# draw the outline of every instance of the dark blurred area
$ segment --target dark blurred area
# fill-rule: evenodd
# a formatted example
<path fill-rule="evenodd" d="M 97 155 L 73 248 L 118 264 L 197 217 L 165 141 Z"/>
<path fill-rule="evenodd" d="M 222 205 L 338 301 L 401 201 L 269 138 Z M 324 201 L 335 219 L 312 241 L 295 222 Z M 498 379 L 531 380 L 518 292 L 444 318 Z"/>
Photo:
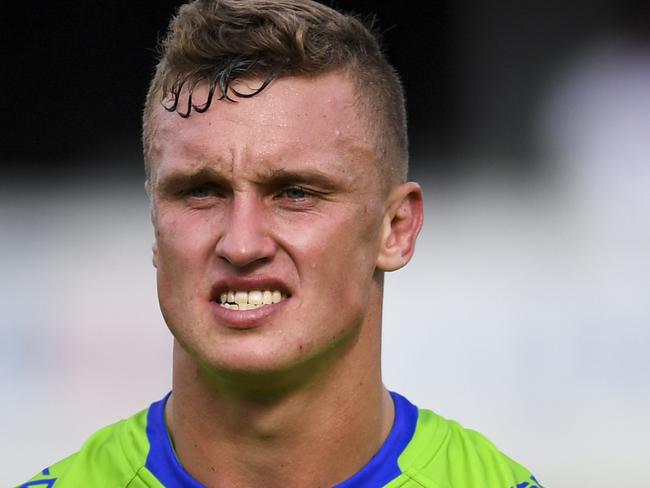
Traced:
<path fill-rule="evenodd" d="M 417 2 L 338 1 L 326 3 L 367 16 L 374 13 L 390 59 L 402 74 L 407 94 L 415 173 L 450 178 L 467 173 L 487 159 L 507 173 L 526 178 L 540 169 L 531 140 L 531 114 L 548 77 L 573 53 L 599 37 L 623 32 L 627 35 L 647 37 L 650 31 L 650 10 L 647 1 L 594 0 L 527 2 L 514 1 L 444 0 Z M 23 178 L 49 183 L 74 176 L 93 175 L 101 168 L 101 175 L 141 179 L 139 138 L 141 106 L 154 65 L 154 47 L 180 1 L 133 2 L 123 0 L 83 2 L 11 2 L 3 5 L 2 22 L 3 49 L 2 60 L 3 135 L 0 156 L 4 183 Z M 110 167 L 101 166 L 101 161 L 110 161 Z"/>

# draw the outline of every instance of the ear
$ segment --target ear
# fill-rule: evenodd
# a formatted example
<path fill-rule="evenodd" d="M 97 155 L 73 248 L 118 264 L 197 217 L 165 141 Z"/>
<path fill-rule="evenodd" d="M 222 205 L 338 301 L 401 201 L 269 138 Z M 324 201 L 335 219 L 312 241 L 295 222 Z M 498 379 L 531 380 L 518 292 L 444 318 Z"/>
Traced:
<path fill-rule="evenodd" d="M 150 218 L 155 231 L 156 225 L 151 189 L 151 183 L 149 178 L 145 179 L 144 187 L 145 191 L 150 201 Z M 154 268 L 158 269 L 158 245 L 156 241 L 152 245 L 152 263 Z"/>
<path fill-rule="evenodd" d="M 423 218 L 423 199 L 421 187 L 417 183 L 409 182 L 396 187 L 387 198 L 387 207 L 382 226 L 382 241 L 377 260 L 377 268 L 383 271 L 394 271 L 406 265 L 414 253 L 416 240 L 422 226 Z"/>

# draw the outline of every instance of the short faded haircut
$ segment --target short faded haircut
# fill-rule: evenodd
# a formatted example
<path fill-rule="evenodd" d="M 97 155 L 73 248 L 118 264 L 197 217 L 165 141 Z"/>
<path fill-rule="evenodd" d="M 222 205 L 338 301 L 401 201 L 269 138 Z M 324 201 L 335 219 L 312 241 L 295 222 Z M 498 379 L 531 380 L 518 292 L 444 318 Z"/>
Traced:
<path fill-rule="evenodd" d="M 369 133 L 374 139 L 382 177 L 387 188 L 405 181 L 408 167 L 408 141 L 404 91 L 398 75 L 383 53 L 379 36 L 372 25 L 351 14 L 345 14 L 311 0 L 195 0 L 180 7 L 171 21 L 166 35 L 159 44 L 159 60 L 147 94 L 143 117 L 143 144 L 146 178 L 150 177 L 153 135 L 155 131 L 155 106 L 160 104 L 168 111 L 175 111 L 182 117 L 189 117 L 193 111 L 200 113 L 207 111 L 215 97 L 231 101 L 256 95 L 275 79 L 296 76 L 310 77 L 341 70 L 353 80 Z M 251 93 L 240 93 L 232 87 L 233 81 L 253 78 L 263 80 L 261 85 Z M 208 86 L 208 99 L 199 106 L 192 101 L 193 90 L 201 82 Z M 181 93 L 187 94 L 181 105 Z"/>

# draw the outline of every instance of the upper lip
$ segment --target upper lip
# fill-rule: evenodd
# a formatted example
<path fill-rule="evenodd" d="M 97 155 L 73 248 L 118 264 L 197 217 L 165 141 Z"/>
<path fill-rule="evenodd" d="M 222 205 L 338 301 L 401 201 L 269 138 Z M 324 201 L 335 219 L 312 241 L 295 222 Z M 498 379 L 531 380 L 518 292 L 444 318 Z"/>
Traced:
<path fill-rule="evenodd" d="M 289 297 L 292 294 L 289 287 L 283 280 L 272 277 L 259 275 L 261 276 L 235 277 L 223 278 L 217 281 L 212 285 L 211 292 L 211 296 L 212 300 L 218 300 L 220 295 L 229 291 L 277 290 Z"/>

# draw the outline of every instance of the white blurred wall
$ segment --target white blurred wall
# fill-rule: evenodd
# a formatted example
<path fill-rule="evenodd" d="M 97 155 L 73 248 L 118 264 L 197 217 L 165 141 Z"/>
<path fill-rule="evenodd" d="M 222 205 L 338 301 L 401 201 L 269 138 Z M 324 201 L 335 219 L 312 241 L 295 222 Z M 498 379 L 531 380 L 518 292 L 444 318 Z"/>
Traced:
<path fill-rule="evenodd" d="M 576 202 L 575 195 L 550 187 L 520 187 L 478 179 L 449 189 L 423 181 L 427 198 L 425 227 L 414 260 L 408 267 L 387 277 L 384 378 L 389 388 L 405 393 L 416 402 L 483 432 L 506 452 L 532 469 L 547 487 L 642 487 L 647 479 L 647 439 L 650 435 L 648 373 L 650 369 L 650 302 L 647 287 L 650 270 L 650 227 L 631 222 L 615 229 Z M 103 425 L 126 416 L 162 397 L 170 386 L 170 337 L 158 312 L 150 254 L 151 235 L 147 201 L 138 186 L 119 189 L 86 184 L 80 192 L 71 187 L 55 192 L 4 192 L 0 198 L 0 311 L 0 387 L 4 395 L 1 404 L 0 457 L 6 464 L 0 472 L 0 486 L 14 485 L 78 448 L 89 434 Z"/>

